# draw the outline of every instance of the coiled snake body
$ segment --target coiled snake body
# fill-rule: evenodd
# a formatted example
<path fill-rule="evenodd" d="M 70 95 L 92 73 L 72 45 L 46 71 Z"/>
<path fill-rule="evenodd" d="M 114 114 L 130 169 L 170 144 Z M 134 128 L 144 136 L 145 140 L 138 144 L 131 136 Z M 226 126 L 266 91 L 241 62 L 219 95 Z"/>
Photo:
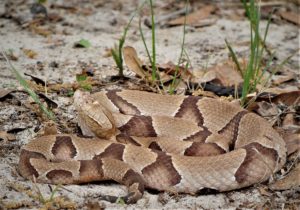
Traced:
<path fill-rule="evenodd" d="M 19 171 L 22 176 L 29 179 L 35 179 L 40 182 L 58 184 L 82 183 L 99 180 L 114 180 L 127 186 L 130 193 L 122 198 L 129 203 L 135 202 L 143 196 L 144 187 L 177 193 L 189 193 L 193 194 L 205 188 L 221 191 L 227 191 L 244 187 L 265 181 L 285 164 L 286 156 L 285 143 L 279 135 L 265 120 L 254 114 L 225 102 L 215 99 L 192 96 L 177 96 L 161 95 L 139 91 L 126 90 L 118 91 L 103 91 L 92 95 L 79 91 L 74 94 L 74 102 L 78 112 L 78 121 L 84 135 L 97 137 L 89 139 L 67 134 L 44 136 L 34 139 L 22 148 L 19 163 Z"/>

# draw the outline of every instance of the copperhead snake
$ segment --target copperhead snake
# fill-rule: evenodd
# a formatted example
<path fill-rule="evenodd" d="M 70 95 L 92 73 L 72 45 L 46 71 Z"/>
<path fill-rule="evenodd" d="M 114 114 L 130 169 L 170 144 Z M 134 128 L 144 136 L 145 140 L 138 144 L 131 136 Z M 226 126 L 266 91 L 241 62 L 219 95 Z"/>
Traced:
<path fill-rule="evenodd" d="M 205 188 L 221 191 L 227 191 L 241 188 L 265 181 L 283 166 L 286 160 L 286 146 L 279 134 L 262 118 L 241 108 L 220 100 L 210 98 L 194 96 L 162 95 L 140 91 L 126 90 L 112 90 L 99 92 L 91 95 L 85 92 L 77 91 L 74 96 L 74 103 L 78 113 L 78 122 L 85 136 L 95 136 L 91 138 L 81 138 L 74 135 L 64 134 L 44 136 L 32 140 L 22 148 L 18 167 L 21 175 L 28 179 L 33 179 L 43 183 L 60 184 L 83 183 L 102 180 L 114 180 L 127 186 L 129 193 L 122 198 L 128 203 L 133 203 L 142 197 L 145 188 L 149 188 L 176 193 L 187 193 L 194 194 Z"/>

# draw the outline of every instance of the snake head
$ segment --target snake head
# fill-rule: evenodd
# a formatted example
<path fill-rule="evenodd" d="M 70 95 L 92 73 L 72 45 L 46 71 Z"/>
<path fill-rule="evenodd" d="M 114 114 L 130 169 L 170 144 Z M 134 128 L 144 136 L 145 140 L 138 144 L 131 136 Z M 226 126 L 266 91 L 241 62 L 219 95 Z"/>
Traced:
<path fill-rule="evenodd" d="M 78 119 L 79 125 L 85 135 L 91 136 L 95 136 L 108 139 L 115 134 L 116 130 L 114 118 L 107 108 L 95 100 L 90 94 L 90 93 L 77 90 L 74 95 L 74 103 L 75 107 L 78 112 Z"/>

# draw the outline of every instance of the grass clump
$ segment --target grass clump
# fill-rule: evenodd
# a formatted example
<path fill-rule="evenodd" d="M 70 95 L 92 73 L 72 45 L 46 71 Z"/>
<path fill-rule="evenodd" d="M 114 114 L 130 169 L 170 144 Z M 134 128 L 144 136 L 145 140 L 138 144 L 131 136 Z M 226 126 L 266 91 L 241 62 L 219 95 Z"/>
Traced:
<path fill-rule="evenodd" d="M 116 64 L 118 69 L 119 69 L 119 76 L 120 78 L 124 78 L 124 74 L 123 59 L 123 55 L 122 53 L 123 47 L 125 43 L 126 38 L 128 30 L 129 30 L 131 23 L 133 20 L 137 12 L 144 6 L 145 2 L 140 6 L 140 7 L 135 10 L 128 23 L 124 29 L 122 37 L 118 40 L 118 44 L 115 45 L 114 48 L 111 49 L 111 52 L 114 60 Z"/>
<path fill-rule="evenodd" d="M 111 52 L 114 60 L 116 64 L 118 69 L 119 69 L 119 77 L 124 77 L 124 73 L 123 60 L 122 51 L 125 41 L 127 33 L 128 30 L 131 23 L 133 19 L 134 15 L 133 15 L 130 20 L 126 27 L 125 28 L 122 36 L 118 41 L 118 45 L 117 43 L 113 49 L 111 49 Z"/>
<path fill-rule="evenodd" d="M 155 26 L 156 28 L 155 20 L 155 16 L 153 6 L 153 1 L 149 0 L 150 9 L 151 13 L 151 39 L 152 51 L 152 55 L 151 55 L 145 39 L 141 24 L 141 19 L 140 17 L 139 24 L 139 29 L 143 44 L 145 48 L 150 65 L 151 63 L 152 75 L 152 81 L 153 83 L 159 80 L 160 80 L 159 75 L 158 73 L 157 75 L 156 56 L 156 39 Z M 184 22 L 183 33 L 183 38 L 181 46 L 181 50 L 178 62 L 176 65 L 176 69 L 170 86 L 168 91 L 170 94 L 174 94 L 176 87 L 178 83 L 178 79 L 177 79 L 179 71 L 179 67 L 181 63 L 183 56 L 186 52 L 184 48 L 185 43 L 186 25 L 186 18 L 188 11 L 189 0 L 186 0 L 186 9 Z M 187 69 L 188 67 L 188 63 L 185 67 Z M 160 81 L 162 86 L 163 85 L 162 81 Z"/>
<path fill-rule="evenodd" d="M 232 58 L 238 70 L 241 74 L 244 80 L 242 88 L 242 92 L 241 101 L 243 107 L 246 102 L 247 95 L 252 92 L 256 90 L 258 84 L 261 84 L 263 76 L 268 69 L 273 58 L 273 54 L 269 59 L 266 65 L 264 67 L 262 62 L 263 58 L 264 51 L 267 50 L 265 44 L 271 20 L 270 16 L 267 23 L 266 29 L 265 29 L 263 38 L 261 38 L 259 30 L 260 24 L 260 10 L 259 6 L 255 2 L 255 0 L 250 0 L 249 4 L 244 0 L 242 0 L 243 5 L 246 12 L 247 17 L 250 23 L 250 53 L 246 67 L 243 68 L 239 62 L 236 54 L 230 44 L 226 39 L 225 42 Z"/>

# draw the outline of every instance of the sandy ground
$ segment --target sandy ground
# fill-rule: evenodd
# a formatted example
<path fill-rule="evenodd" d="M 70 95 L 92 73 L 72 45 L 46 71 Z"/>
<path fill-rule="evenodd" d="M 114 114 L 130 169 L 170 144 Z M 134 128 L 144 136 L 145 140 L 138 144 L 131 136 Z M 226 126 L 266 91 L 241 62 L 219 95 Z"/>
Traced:
<path fill-rule="evenodd" d="M 108 49 L 114 46 L 136 5 L 136 1 L 125 1 L 119 4 L 100 1 L 98 6 L 90 1 L 81 1 L 77 4 L 67 1 L 70 5 L 89 11 L 88 16 L 82 12 L 71 12 L 65 9 L 47 9 L 62 16 L 63 20 L 57 23 L 49 23 L 52 34 L 46 37 L 39 34 L 17 23 L 14 17 L 4 18 L 5 4 L 11 1 L 2 0 L 0 4 L 0 45 L 2 50 L 12 50 L 19 60 L 11 62 L 21 73 L 28 73 L 49 82 L 75 82 L 75 75 L 81 73 L 83 66 L 90 66 L 94 72 L 94 78 L 100 80 L 118 73 L 112 58 L 105 56 Z M 97 196 L 105 194 L 122 195 L 126 194 L 126 187 L 113 183 L 92 183 L 94 184 L 64 186 L 55 194 L 56 202 L 69 207 L 76 206 L 77 209 L 96 209 L 102 207 L 109 209 L 211 209 L 260 209 L 266 206 L 273 209 L 288 208 L 289 204 L 286 199 L 287 192 L 280 192 L 264 193 L 265 184 L 260 185 L 232 192 L 193 196 L 189 195 L 170 195 L 166 193 L 151 193 L 146 191 L 144 197 L 135 205 L 113 204 L 98 200 Z M 42 126 L 39 119 L 33 111 L 25 105 L 31 102 L 27 94 L 20 92 L 12 93 L 13 97 L 0 102 L 0 130 L 9 131 L 15 130 L 16 141 L 1 141 L 0 178 L 0 209 L 10 208 L 31 209 L 46 207 L 37 197 L 39 190 L 46 200 L 51 196 L 51 188 L 45 184 L 34 184 L 20 177 L 16 171 L 20 147 L 28 142 Z M 195 71 L 200 71 L 205 68 L 228 59 L 228 51 L 225 44 L 224 39 L 228 39 L 239 54 L 243 55 L 247 54 L 247 44 L 249 40 L 249 24 L 245 19 L 235 20 L 226 17 L 226 8 L 215 18 L 214 24 L 200 28 L 187 27 L 186 48 Z M 299 27 L 290 23 L 275 23 L 270 26 L 267 43 L 270 49 L 276 50 L 276 56 L 280 62 L 293 52 L 299 48 Z M 169 27 L 157 27 L 157 63 L 164 63 L 171 61 L 177 62 L 180 51 L 180 44 L 182 37 L 182 26 L 167 28 Z M 53 93 L 48 96 L 57 103 L 59 112 L 62 119 L 71 124 L 76 124 L 76 114 L 72 105 L 72 98 Z M 141 59 L 146 60 L 146 55 L 138 31 L 138 22 L 134 20 L 125 44 L 135 47 Z M 18 88 L 19 84 L 10 71 L 5 61 L 0 59 L 0 88 Z M 30 17 L 29 8 L 31 1 L 16 1 L 14 15 Z M 83 38 L 89 40 L 91 44 L 91 48 L 73 48 L 74 43 Z M 299 71 L 299 52 L 288 63 L 289 67 L 295 71 Z M 38 54 L 31 59 L 24 53 L 24 49 L 30 49 Z M 151 31 L 143 25 L 146 37 L 150 45 Z M 47 7 L 53 3 L 62 4 L 63 1 L 48 1 Z M 159 9 L 163 3 L 158 3 L 158 9 L 158 14 L 163 14 L 165 11 Z M 125 74 L 129 76 L 134 76 L 126 69 Z M 266 21 L 262 21 L 262 30 L 266 25 Z M 114 88 L 116 84 L 110 84 L 108 88 Z M 57 67 L 53 67 L 53 62 L 57 63 Z"/>

